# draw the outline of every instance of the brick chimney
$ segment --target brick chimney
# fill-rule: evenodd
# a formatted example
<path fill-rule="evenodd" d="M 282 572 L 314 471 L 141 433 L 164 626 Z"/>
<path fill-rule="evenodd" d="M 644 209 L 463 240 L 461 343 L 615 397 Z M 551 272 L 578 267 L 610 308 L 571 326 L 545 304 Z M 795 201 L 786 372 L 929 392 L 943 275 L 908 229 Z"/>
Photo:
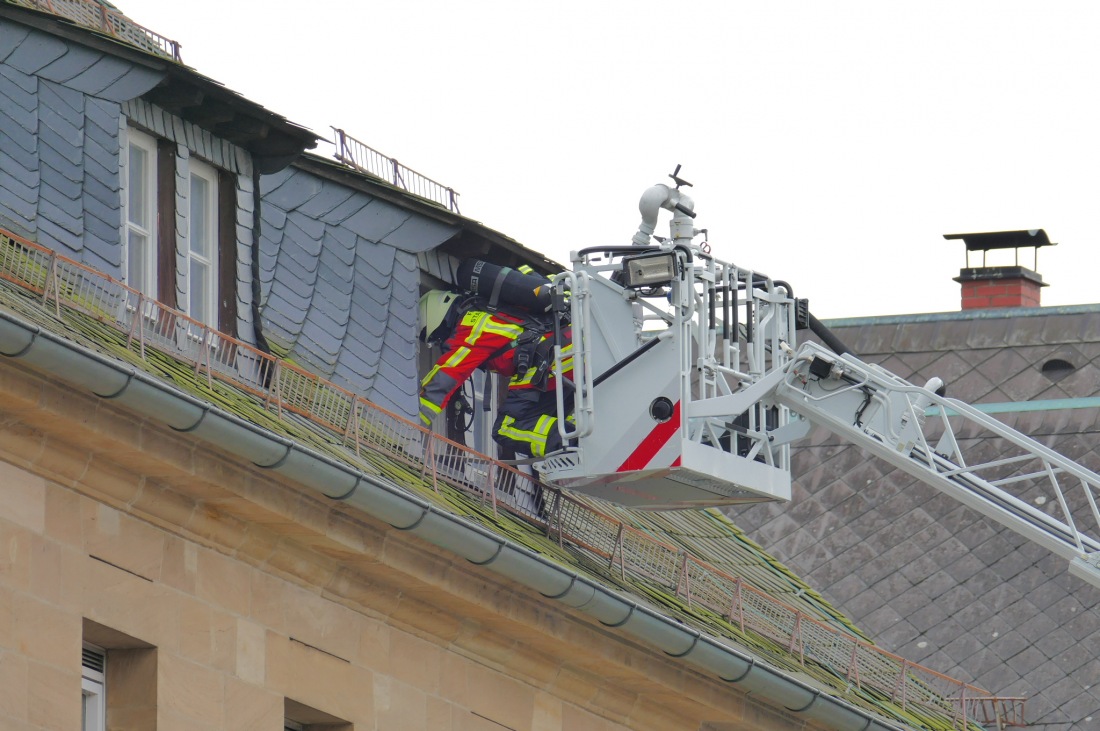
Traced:
<path fill-rule="evenodd" d="M 1020 249 L 1032 248 L 1034 265 L 1037 269 L 1037 252 L 1040 247 L 1053 245 L 1043 229 L 1030 230 L 943 235 L 946 240 L 962 239 L 966 245 L 967 265 L 954 280 L 961 284 L 961 309 L 966 310 L 1011 307 L 1039 307 L 1041 288 L 1047 286 L 1038 273 L 1019 264 Z M 989 251 L 1011 249 L 1015 251 L 1013 265 L 985 266 Z M 981 251 L 982 266 L 971 267 L 970 254 L 975 251 Z"/>

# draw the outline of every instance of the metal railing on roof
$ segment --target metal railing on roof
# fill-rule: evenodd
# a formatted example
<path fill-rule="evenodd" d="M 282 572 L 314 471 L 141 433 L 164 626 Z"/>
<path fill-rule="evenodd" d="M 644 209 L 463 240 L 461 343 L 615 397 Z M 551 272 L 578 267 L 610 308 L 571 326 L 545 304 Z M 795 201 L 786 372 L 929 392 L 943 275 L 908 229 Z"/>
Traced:
<path fill-rule="evenodd" d="M 6 2 L 50 13 L 67 19 L 81 26 L 99 31 L 148 52 L 182 63 L 179 43 L 155 32 L 133 21 L 116 9 L 96 0 L 6 0 Z"/>
<path fill-rule="evenodd" d="M 396 159 L 388 157 L 371 147 L 349 135 L 342 129 L 332 127 L 334 134 L 335 156 L 338 161 L 356 170 L 382 179 L 413 194 L 440 204 L 456 214 L 460 213 L 458 202 L 458 193 L 452 188 L 443 185 L 399 163 Z"/>
<path fill-rule="evenodd" d="M 802 671 L 868 709 L 891 715 L 880 703 L 887 702 L 948 728 L 966 728 L 972 724 L 1024 725 L 1024 699 L 994 696 L 985 690 L 918 665 L 843 632 L 677 547 L 662 541 L 554 488 L 537 485 L 528 475 L 431 432 L 301 368 L 215 330 L 99 272 L 16 235 L 0 230 L 0 279 L 13 283 L 34 300 L 33 308 L 41 317 L 61 319 L 72 311 L 110 326 L 131 356 L 162 368 L 165 360 L 188 363 L 195 379 L 213 389 L 216 383 L 252 397 L 255 407 L 288 423 L 293 417 L 321 434 L 320 447 L 352 465 L 406 484 L 412 475 L 438 492 L 441 482 L 497 509 L 511 512 L 540 527 L 561 546 L 580 551 L 623 580 L 666 592 L 690 613 L 699 611 L 727 622 L 727 633 L 751 645 L 768 647 L 794 662 Z"/>

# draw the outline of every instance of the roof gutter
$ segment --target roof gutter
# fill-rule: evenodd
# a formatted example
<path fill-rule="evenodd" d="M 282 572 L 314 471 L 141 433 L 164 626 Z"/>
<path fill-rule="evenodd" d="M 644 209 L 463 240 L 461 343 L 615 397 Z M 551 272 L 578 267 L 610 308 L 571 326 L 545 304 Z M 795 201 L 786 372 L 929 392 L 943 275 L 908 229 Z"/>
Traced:
<path fill-rule="evenodd" d="M 336 461 L 177 390 L 128 365 L 113 360 L 5 312 L 0 312 L 0 354 L 15 359 L 149 418 L 195 436 L 260 467 L 274 471 L 332 499 L 345 502 L 396 528 L 410 533 L 592 617 L 705 672 L 817 724 L 840 731 L 897 731 L 904 729 L 785 674 L 750 655 L 708 636 L 475 524 L 440 509 L 397 486 Z"/>

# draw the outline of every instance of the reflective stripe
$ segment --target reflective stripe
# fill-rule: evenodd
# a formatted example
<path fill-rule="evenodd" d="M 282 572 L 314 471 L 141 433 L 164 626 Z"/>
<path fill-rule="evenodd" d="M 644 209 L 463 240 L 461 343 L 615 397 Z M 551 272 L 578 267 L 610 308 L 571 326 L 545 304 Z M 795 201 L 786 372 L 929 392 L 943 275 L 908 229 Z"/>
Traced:
<path fill-rule="evenodd" d="M 573 350 L 572 343 L 568 343 L 561 349 L 562 367 L 562 371 L 565 372 L 572 370 L 573 364 Z"/>
<path fill-rule="evenodd" d="M 436 366 L 433 371 L 441 368 L 453 368 L 458 367 L 469 355 L 472 349 L 462 346 L 457 349 L 454 352 L 446 361 L 441 364 Z"/>
<path fill-rule="evenodd" d="M 501 323 L 493 320 L 489 320 L 484 327 L 484 332 L 487 332 L 508 337 L 513 340 L 519 337 L 524 331 L 523 327 L 517 324 Z"/>
<path fill-rule="evenodd" d="M 428 385 L 436 375 L 440 371 L 441 367 L 440 365 L 435 365 L 424 378 L 421 383 L 422 388 Z"/>
<path fill-rule="evenodd" d="M 425 426 L 429 426 L 437 415 L 442 411 L 441 407 L 426 398 L 421 397 L 419 415 L 421 420 Z"/>
<path fill-rule="evenodd" d="M 529 385 L 536 374 L 537 370 L 536 368 L 530 368 L 523 374 L 517 374 L 512 377 L 509 382 L 509 387 L 525 386 Z"/>
<path fill-rule="evenodd" d="M 461 325 L 471 328 L 471 332 L 466 337 L 465 341 L 470 344 L 476 343 L 483 333 L 490 333 L 503 336 L 513 340 L 517 338 L 524 332 L 521 325 L 499 321 L 487 312 L 474 310 L 467 313 L 463 318 Z"/>
<path fill-rule="evenodd" d="M 466 338 L 467 343 L 475 343 L 480 336 L 483 328 L 486 322 L 489 318 L 488 314 L 482 311 L 472 310 L 464 315 L 461 325 L 467 327 L 471 328 L 471 332 Z"/>
<path fill-rule="evenodd" d="M 435 366 L 424 379 L 420 395 L 420 419 L 426 425 L 430 425 L 435 416 L 440 413 L 449 396 L 459 385 L 454 377 L 445 371 L 442 371 L 440 366 Z"/>
<path fill-rule="evenodd" d="M 523 430 L 512 427 L 516 420 L 510 416 L 505 416 L 497 433 L 507 438 L 530 445 L 529 454 L 534 457 L 540 457 L 545 455 L 548 436 L 556 421 L 556 417 L 545 415 L 541 415 L 532 430 Z"/>

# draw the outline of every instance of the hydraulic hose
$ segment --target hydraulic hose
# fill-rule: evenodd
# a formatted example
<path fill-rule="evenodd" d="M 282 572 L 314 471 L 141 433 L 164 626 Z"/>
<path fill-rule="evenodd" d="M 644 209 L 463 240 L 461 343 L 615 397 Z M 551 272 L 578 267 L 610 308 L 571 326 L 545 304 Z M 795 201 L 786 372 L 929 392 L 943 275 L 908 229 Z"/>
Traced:
<path fill-rule="evenodd" d="M 808 320 L 809 329 L 820 338 L 824 344 L 837 354 L 843 354 L 852 353 L 851 349 L 838 338 L 833 332 L 811 313 L 808 313 Z"/>
<path fill-rule="evenodd" d="M 821 339 L 823 343 L 834 352 L 839 355 L 850 353 L 855 355 L 851 349 L 842 341 L 826 326 L 817 318 L 811 313 L 807 311 L 809 329 Z M 780 280 L 775 280 L 774 283 L 785 288 L 789 297 L 794 298 L 793 288 L 787 282 Z"/>

